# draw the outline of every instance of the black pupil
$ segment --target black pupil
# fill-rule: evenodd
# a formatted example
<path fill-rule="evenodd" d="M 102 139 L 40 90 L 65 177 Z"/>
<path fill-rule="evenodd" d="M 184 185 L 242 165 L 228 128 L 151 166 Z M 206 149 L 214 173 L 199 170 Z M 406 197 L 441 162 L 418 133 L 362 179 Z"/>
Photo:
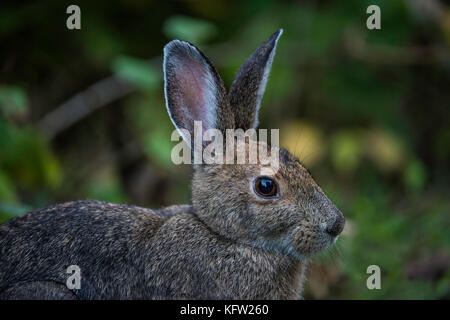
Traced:
<path fill-rule="evenodd" d="M 272 191 L 274 187 L 273 185 L 273 181 L 269 179 L 264 179 L 264 178 L 260 180 L 259 186 L 259 190 L 264 194 L 270 194 Z"/>

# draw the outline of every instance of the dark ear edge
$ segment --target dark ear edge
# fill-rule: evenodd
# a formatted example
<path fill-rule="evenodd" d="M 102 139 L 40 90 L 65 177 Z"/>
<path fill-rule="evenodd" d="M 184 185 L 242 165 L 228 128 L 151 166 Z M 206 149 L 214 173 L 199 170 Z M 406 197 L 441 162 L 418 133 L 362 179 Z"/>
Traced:
<path fill-rule="evenodd" d="M 228 96 L 233 113 L 235 117 L 235 124 L 236 128 L 241 128 L 245 130 L 252 128 L 256 128 L 258 124 L 258 115 L 262 99 L 266 86 L 275 54 L 278 41 L 284 30 L 280 28 L 267 39 L 243 64 L 238 71 L 234 80 L 230 88 Z"/>

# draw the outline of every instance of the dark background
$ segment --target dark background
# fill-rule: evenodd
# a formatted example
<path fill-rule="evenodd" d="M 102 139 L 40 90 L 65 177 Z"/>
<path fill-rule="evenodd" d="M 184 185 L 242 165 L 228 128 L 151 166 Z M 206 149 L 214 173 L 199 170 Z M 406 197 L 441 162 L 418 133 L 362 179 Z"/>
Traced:
<path fill-rule="evenodd" d="M 214 62 L 228 86 L 242 62 L 276 29 L 284 28 L 261 110 L 261 128 L 279 128 L 282 145 L 300 158 L 347 218 L 346 229 L 336 246 L 314 258 L 309 272 L 306 298 L 368 299 L 391 298 L 450 298 L 450 171 L 450 5 L 448 1 L 429 0 L 263 1 L 192 1 L 164 2 L 132 0 L 128 1 L 39 1 L 1 2 L 0 20 L 0 221 L 52 203 L 88 198 L 153 207 L 189 202 L 191 167 L 186 165 L 176 166 L 170 161 L 172 125 L 164 107 L 161 56 L 163 45 L 175 38 L 190 41 L 202 49 Z M 76 3 L 81 9 L 81 30 L 67 30 L 66 7 Z M 373 3 L 381 7 L 381 30 L 368 30 L 366 8 Z M 367 266 L 379 265 L 382 272 L 381 290 L 367 290 Z"/>

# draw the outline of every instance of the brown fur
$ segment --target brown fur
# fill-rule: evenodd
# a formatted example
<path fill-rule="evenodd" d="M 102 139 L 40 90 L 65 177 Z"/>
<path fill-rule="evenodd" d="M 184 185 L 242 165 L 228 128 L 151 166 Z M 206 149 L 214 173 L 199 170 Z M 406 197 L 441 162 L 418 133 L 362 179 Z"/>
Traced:
<path fill-rule="evenodd" d="M 134 206 L 90 201 L 77 201 L 47 207 L 13 219 L 0 226 L 0 299 L 287 299 L 300 298 L 308 258 L 334 242 L 344 225 L 344 217 L 317 185 L 299 161 L 285 150 L 274 148 L 280 160 L 279 170 L 274 170 L 273 165 L 249 164 L 195 165 L 192 186 L 192 204 L 152 210 Z M 277 31 L 247 60 L 239 71 L 228 95 L 219 76 L 209 60 L 196 48 L 188 43 L 177 41 L 171 42 L 165 49 L 165 87 L 168 111 L 177 128 L 186 129 L 192 134 L 194 120 L 203 120 L 206 127 L 215 126 L 223 132 L 227 128 L 252 128 L 256 125 L 261 95 L 266 83 L 276 44 L 281 32 Z M 264 198 L 255 193 L 253 181 L 262 174 L 271 176 L 278 184 L 280 195 L 276 198 Z M 65 286 L 68 275 L 65 270 L 71 265 L 78 265 L 81 270 L 81 288 L 70 290 Z M 255 141 L 246 140 L 246 153 Z M 263 148 L 271 147 L 261 142 Z"/>

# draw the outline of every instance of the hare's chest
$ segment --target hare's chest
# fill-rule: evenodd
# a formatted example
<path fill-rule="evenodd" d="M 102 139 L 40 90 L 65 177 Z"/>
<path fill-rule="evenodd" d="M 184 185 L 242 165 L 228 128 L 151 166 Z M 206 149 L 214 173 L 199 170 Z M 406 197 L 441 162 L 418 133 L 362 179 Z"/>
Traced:
<path fill-rule="evenodd" d="M 152 244 L 152 248 L 145 272 L 146 282 L 153 298 L 213 299 L 258 299 L 293 297 L 297 280 L 292 278 L 288 283 L 282 283 L 286 277 L 281 271 L 286 269 L 284 258 L 277 256 L 273 257 L 269 254 L 257 249 L 226 242 L 217 238 L 202 226 L 198 226 L 187 217 L 178 216 L 158 230 L 158 235 Z"/>

